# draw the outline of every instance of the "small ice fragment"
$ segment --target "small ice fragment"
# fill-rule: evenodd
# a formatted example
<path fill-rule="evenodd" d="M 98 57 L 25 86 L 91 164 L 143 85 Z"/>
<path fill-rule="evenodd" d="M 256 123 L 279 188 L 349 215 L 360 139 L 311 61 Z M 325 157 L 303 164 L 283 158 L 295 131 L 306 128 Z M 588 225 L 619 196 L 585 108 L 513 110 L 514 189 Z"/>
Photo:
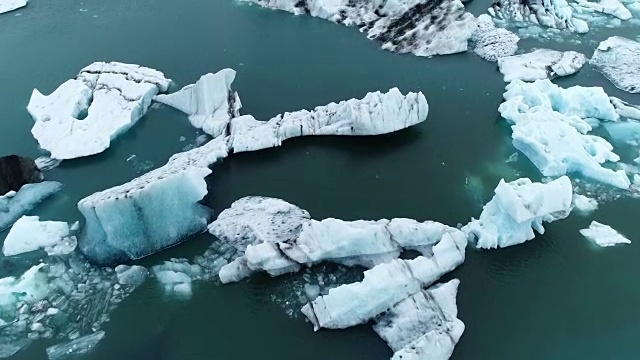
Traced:
<path fill-rule="evenodd" d="M 585 237 L 601 247 L 605 247 L 614 246 L 617 244 L 629 244 L 632 242 L 625 237 L 609 226 L 594 221 L 590 224 L 589 228 L 580 230 L 580 233 Z"/>

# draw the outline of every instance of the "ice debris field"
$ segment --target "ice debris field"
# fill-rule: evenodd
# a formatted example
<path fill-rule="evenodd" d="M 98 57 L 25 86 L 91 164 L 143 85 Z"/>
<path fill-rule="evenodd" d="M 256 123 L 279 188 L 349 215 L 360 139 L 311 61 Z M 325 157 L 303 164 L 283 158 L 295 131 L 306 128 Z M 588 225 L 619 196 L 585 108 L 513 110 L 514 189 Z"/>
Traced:
<path fill-rule="evenodd" d="M 392 359 L 448 360 L 465 329 L 456 306 L 460 279 L 439 282 L 440 278 L 464 263 L 466 248 L 495 249 L 523 244 L 546 232 L 545 224 L 575 216 L 590 217 L 612 198 L 583 190 L 585 181 L 617 192 L 618 197 L 638 197 L 640 186 L 640 106 L 609 96 L 602 87 L 561 87 L 552 81 L 590 67 L 625 93 L 640 93 L 640 43 L 620 36 L 609 37 L 594 48 L 593 54 L 547 49 L 518 49 L 521 39 L 583 35 L 602 26 L 615 27 L 640 13 L 640 3 L 616 0 L 586 1 L 498 0 L 479 17 L 470 14 L 460 0 L 404 0 L 373 2 L 310 0 L 243 0 L 260 6 L 323 19 L 355 28 L 386 50 L 426 57 L 469 51 L 495 65 L 507 85 L 498 112 L 508 127 L 514 149 L 538 169 L 541 181 L 522 178 L 509 182 L 501 180 L 480 213 L 463 225 L 400 218 L 347 221 L 334 218 L 316 219 L 307 211 L 283 199 L 255 196 L 240 198 L 217 215 L 201 202 L 211 189 L 206 180 L 220 161 L 233 161 L 234 154 L 281 146 L 289 138 L 317 135 L 340 136 L 374 136 L 402 130 L 426 122 L 430 110 L 427 98 L 422 92 L 404 92 L 397 88 L 374 91 L 356 98 L 280 114 L 262 121 L 241 112 L 240 95 L 231 88 L 237 74 L 232 68 L 204 74 L 196 82 L 178 89 L 162 72 L 142 66 L 118 62 L 94 62 L 46 96 L 35 88 L 26 109 L 33 119 L 32 135 L 46 155 L 34 162 L 43 173 L 64 161 L 95 155 L 112 146 L 145 115 L 154 101 L 184 112 L 191 125 L 209 136 L 200 146 L 171 156 L 167 163 L 125 183 L 87 196 L 77 204 L 84 226 L 28 215 L 38 204 L 64 190 L 61 183 L 34 178 L 0 195 L 0 231 L 8 230 L 1 250 L 6 258 L 39 251 L 44 256 L 23 273 L 0 279 L 0 358 L 8 358 L 40 339 L 58 339 L 45 353 L 52 360 L 89 352 L 110 334 L 101 329 L 111 312 L 131 293 L 151 277 L 167 295 L 188 301 L 198 281 L 220 285 L 250 280 L 256 272 L 275 277 L 289 273 L 304 272 L 300 301 L 287 304 L 313 324 L 313 329 L 341 329 L 369 323 L 394 352 Z M 207 231 L 212 235 L 209 249 L 192 259 L 172 259 L 150 267 L 123 264 L 154 254 Z M 599 248 L 632 243 L 610 226 L 594 221 L 579 233 Z M 359 282 L 324 272 L 328 263 L 361 271 Z M 0 14 L 28 5 L 26 1 L 0 0 Z M 633 147 L 637 159 L 616 153 L 617 146 Z M 0 179 L 8 183 L 17 176 L 3 169 Z"/>

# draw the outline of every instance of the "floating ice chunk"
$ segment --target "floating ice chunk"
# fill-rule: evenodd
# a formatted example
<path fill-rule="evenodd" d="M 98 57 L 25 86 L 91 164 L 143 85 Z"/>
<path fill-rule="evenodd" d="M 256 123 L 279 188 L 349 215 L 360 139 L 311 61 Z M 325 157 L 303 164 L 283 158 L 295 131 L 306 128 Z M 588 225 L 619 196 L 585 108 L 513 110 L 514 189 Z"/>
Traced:
<path fill-rule="evenodd" d="M 392 359 L 431 359 L 436 360 L 449 359 L 455 347 L 465 328 L 464 323 L 457 318 L 457 307 L 456 302 L 459 280 L 455 279 L 443 284 L 438 284 L 426 290 L 422 290 L 397 304 L 387 312 L 376 318 L 374 328 L 377 334 L 384 339 L 395 353 Z"/>
<path fill-rule="evenodd" d="M 590 63 L 594 68 L 600 72 L 617 87 L 625 91 L 632 93 L 640 93 L 640 43 L 619 36 L 615 36 L 601 42 L 595 51 Z"/>
<path fill-rule="evenodd" d="M 250 276 L 254 272 L 248 267 L 247 262 L 245 257 L 240 257 L 235 259 L 235 260 L 224 266 L 219 270 L 219 278 L 222 283 L 225 284 L 233 282 L 237 282 Z"/>
<path fill-rule="evenodd" d="M 433 254 L 429 256 L 420 256 L 412 260 L 397 259 L 387 263 L 380 264 L 364 273 L 364 280 L 360 282 L 344 285 L 330 290 L 328 294 L 317 298 L 306 305 L 302 309 L 303 314 L 313 323 L 316 330 L 323 328 L 345 328 L 365 323 L 408 297 L 420 291 L 421 287 L 425 287 L 430 285 L 443 275 L 454 269 L 464 261 L 465 254 L 466 240 L 463 234 L 448 233 L 443 236 L 441 241 L 433 247 Z"/>
<path fill-rule="evenodd" d="M 26 6 L 28 2 L 27 0 L 0 0 L 0 14 L 9 12 Z"/>
<path fill-rule="evenodd" d="M 577 7 L 583 9 L 587 11 L 591 11 L 611 15 L 621 20 L 628 20 L 632 18 L 631 12 L 618 0 L 600 0 L 597 2 L 593 2 L 586 0 L 577 0 L 576 3 Z"/>
<path fill-rule="evenodd" d="M 45 199 L 57 192 L 63 187 L 61 183 L 49 181 L 33 184 L 26 184 L 17 192 L 12 192 L 0 197 L 0 232 L 10 226 L 23 215 L 28 212 Z"/>
<path fill-rule="evenodd" d="M 198 265 L 189 263 L 185 260 L 179 259 L 174 259 L 171 261 L 166 261 L 163 265 L 152 266 L 152 271 L 157 280 L 164 286 L 165 291 L 169 294 L 173 294 L 185 298 L 191 297 L 192 293 L 192 282 L 202 276 L 202 268 Z"/>
<path fill-rule="evenodd" d="M 625 143 L 634 146 L 640 146 L 640 122 L 638 121 L 630 120 L 625 122 L 607 123 L 603 125 L 609 134 L 613 142 L 620 144 Z"/>
<path fill-rule="evenodd" d="M 67 254 L 73 251 L 77 245 L 77 241 L 75 237 L 70 235 L 69 225 L 65 222 L 47 221 L 40 221 L 38 216 L 23 216 L 14 224 L 6 238 L 3 246 L 2 251 L 5 256 L 11 256 L 33 251 L 40 249 L 44 249 L 48 255 L 60 255 Z"/>
<path fill-rule="evenodd" d="M 131 266 L 125 265 L 119 265 L 115 267 L 117 279 L 119 284 L 124 285 L 140 286 L 146 279 L 149 273 L 147 269 L 141 266 L 135 265 Z"/>
<path fill-rule="evenodd" d="M 278 146 L 285 140 L 294 137 L 312 135 L 375 135 L 393 132 L 412 126 L 426 120 L 428 112 L 428 104 L 422 92 L 403 95 L 396 87 L 385 93 L 376 92 L 368 93 L 362 100 L 352 99 L 317 107 L 312 111 L 303 110 L 277 116 L 266 122 L 257 121 L 251 116 L 242 116 L 231 120 L 231 135 L 230 144 L 235 152 L 251 151 Z"/>
<path fill-rule="evenodd" d="M 47 348 L 46 350 L 49 360 L 64 360 L 73 358 L 78 355 L 87 353 L 99 343 L 105 336 L 105 331 L 98 331 L 89 335 L 83 336 L 64 344 L 55 345 Z"/>
<path fill-rule="evenodd" d="M 106 150 L 114 139 L 130 129 L 146 112 L 154 95 L 167 90 L 170 82 L 161 72 L 136 65 L 112 62 L 108 63 L 97 62 L 84 68 L 77 77 L 64 83 L 51 94 L 46 97 L 35 88 L 27 108 L 35 122 L 32 133 L 42 148 L 51 152 L 51 157 L 61 160 L 93 155 Z M 86 118 L 80 120 L 82 113 L 86 113 Z"/>
<path fill-rule="evenodd" d="M 580 230 L 580 233 L 585 237 L 601 247 L 605 247 L 614 246 L 617 244 L 629 244 L 632 242 L 625 237 L 609 226 L 599 223 L 593 220 L 589 227 L 589 228 Z"/>
<path fill-rule="evenodd" d="M 581 213 L 586 214 L 590 213 L 598 209 L 598 204 L 597 200 L 578 194 L 574 194 L 573 199 L 573 204 L 576 210 L 580 211 Z"/>
<path fill-rule="evenodd" d="M 22 301 L 30 303 L 34 303 L 45 298 L 48 293 L 48 278 L 46 273 L 42 271 L 44 264 L 39 264 L 32 267 L 28 270 L 19 278 L 12 277 L 8 277 L 0 279 L 0 310 L 6 311 Z"/>
<path fill-rule="evenodd" d="M 448 0 L 437 3 L 433 3 L 428 0 L 399 0 L 382 2 L 338 0 L 309 0 L 305 1 L 291 0 L 242 0 L 255 3 L 261 6 L 290 12 L 298 15 L 307 14 L 350 26 L 357 26 L 368 33 L 368 38 L 381 43 L 383 49 L 401 53 L 413 53 L 419 56 L 428 56 L 450 54 L 467 50 L 467 42 L 476 27 L 476 20 L 472 15 L 464 11 L 464 5 L 458 0 Z"/>
<path fill-rule="evenodd" d="M 495 195 L 491 201 L 486 204 L 478 220 L 474 219 L 462 229 L 469 237 L 477 238 L 477 247 L 488 249 L 511 246 L 523 243 L 535 237 L 534 229 L 541 234 L 545 232 L 542 222 L 551 222 L 566 217 L 571 209 L 572 197 L 572 185 L 568 177 L 565 176 L 545 184 L 531 182 L 527 177 L 508 183 L 501 180 L 495 191 Z"/>
<path fill-rule="evenodd" d="M 523 3 L 518 0 L 499 0 L 494 2 L 492 6 L 488 11 L 490 15 L 499 19 L 509 20 L 534 24 L 555 29 L 566 29 L 572 32 L 580 33 L 584 33 L 588 32 L 589 28 L 586 22 L 573 16 L 573 11 L 569 4 L 564 0 L 554 0 L 550 1 L 540 0 L 533 0 Z"/>
<path fill-rule="evenodd" d="M 35 159 L 35 162 L 38 168 L 42 171 L 47 171 L 52 169 L 58 166 L 61 162 L 61 160 L 51 158 L 47 156 L 42 156 Z"/>
<path fill-rule="evenodd" d="M 610 97 L 610 101 L 615 108 L 616 112 L 621 116 L 629 119 L 640 120 L 640 106 L 630 104 L 620 99 L 614 97 Z"/>
<path fill-rule="evenodd" d="M 114 264 L 130 259 L 138 259 L 183 241 L 189 236 L 205 230 L 211 216 L 211 210 L 198 203 L 207 193 L 207 185 L 204 178 L 212 172 L 208 166 L 227 156 L 226 139 L 219 137 L 198 148 L 173 155 L 164 166 L 147 173 L 125 184 L 96 193 L 81 200 L 78 204 L 79 209 L 86 219 L 86 226 L 79 240 L 79 248 L 91 261 L 101 264 Z"/>
<path fill-rule="evenodd" d="M 532 52 L 524 54 L 505 57 L 498 60 L 498 66 L 504 77 L 504 82 L 510 82 L 514 80 L 533 81 L 547 78 L 551 79 L 556 77 L 574 74 L 580 70 L 587 61 L 587 58 L 582 54 L 572 51 L 561 52 L 547 49 L 539 49 Z"/>
<path fill-rule="evenodd" d="M 225 134 L 230 120 L 235 117 L 239 116 L 239 111 L 241 104 L 238 94 L 230 89 L 236 75 L 233 69 L 224 69 L 215 74 L 209 73 L 204 75 L 194 84 L 189 85 L 175 93 L 157 95 L 154 100 L 171 106 L 187 114 L 192 125 L 197 128 L 214 137 Z"/>
<path fill-rule="evenodd" d="M 518 43 L 520 39 L 517 35 L 512 32 L 502 28 L 496 28 L 491 17 L 487 14 L 483 14 L 478 17 L 478 26 L 470 40 L 475 53 L 482 58 L 489 61 L 497 61 L 502 58 L 515 54 L 518 49 Z"/>

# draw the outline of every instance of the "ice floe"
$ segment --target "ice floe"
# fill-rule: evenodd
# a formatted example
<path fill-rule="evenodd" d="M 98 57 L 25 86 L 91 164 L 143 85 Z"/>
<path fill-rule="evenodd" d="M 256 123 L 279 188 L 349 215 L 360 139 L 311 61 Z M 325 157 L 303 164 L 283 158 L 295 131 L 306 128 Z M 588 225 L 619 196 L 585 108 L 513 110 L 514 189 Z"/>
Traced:
<path fill-rule="evenodd" d="M 48 255 L 63 255 L 71 252 L 77 247 L 77 241 L 75 236 L 71 235 L 69 227 L 66 222 L 49 221 L 40 221 L 39 216 L 23 216 L 13 225 L 3 244 L 2 251 L 5 256 L 12 256 L 41 249 L 45 250 Z"/>
<path fill-rule="evenodd" d="M 503 28 L 497 28 L 494 24 L 492 18 L 486 14 L 483 14 L 478 17 L 478 26 L 470 40 L 475 54 L 488 61 L 497 61 L 502 58 L 515 54 L 518 49 L 518 43 L 520 39 L 516 34 Z"/>
<path fill-rule="evenodd" d="M 223 69 L 215 74 L 209 73 L 203 76 L 194 84 L 189 85 L 175 93 L 157 95 L 154 100 L 171 106 L 187 114 L 192 125 L 197 128 L 214 137 L 226 134 L 229 121 L 233 118 L 239 116 L 239 111 L 241 104 L 238 94 L 230 89 L 236 75 L 233 69 Z"/>
<path fill-rule="evenodd" d="M 0 14 L 9 12 L 26 6 L 28 2 L 27 0 L 0 0 Z"/>
<path fill-rule="evenodd" d="M 609 226 L 600 223 L 596 221 L 592 221 L 589 228 L 580 230 L 580 233 L 585 237 L 593 242 L 597 245 L 601 247 L 605 247 L 614 246 L 618 244 L 629 244 L 632 242 L 625 237 Z"/>
<path fill-rule="evenodd" d="M 595 51 L 593 56 L 590 61 L 590 65 L 600 72 L 617 87 L 625 91 L 632 93 L 640 93 L 640 43 L 620 36 L 613 36 L 601 42 Z"/>
<path fill-rule="evenodd" d="M 42 148 L 50 152 L 52 158 L 63 160 L 93 155 L 106 150 L 114 139 L 130 129 L 146 112 L 156 94 L 167 91 L 171 82 L 159 71 L 136 65 L 113 62 L 109 63 L 97 62 L 82 69 L 77 77 L 62 84 L 51 95 L 43 95 L 35 88 L 27 107 L 35 122 L 32 133 Z"/>
<path fill-rule="evenodd" d="M 510 82 L 517 79 L 524 81 L 532 81 L 549 78 L 550 79 L 557 77 L 574 74 L 580 70 L 587 61 L 587 58 L 582 54 L 572 51 L 563 52 L 546 49 L 538 49 L 529 53 L 505 57 L 498 60 L 498 65 L 501 72 L 504 76 L 504 82 Z"/>
<path fill-rule="evenodd" d="M 18 192 L 10 192 L 0 197 L 0 232 L 9 227 L 25 214 L 30 211 L 47 198 L 57 192 L 63 187 L 61 183 L 50 181 L 47 181 L 39 183 L 23 185 Z"/>

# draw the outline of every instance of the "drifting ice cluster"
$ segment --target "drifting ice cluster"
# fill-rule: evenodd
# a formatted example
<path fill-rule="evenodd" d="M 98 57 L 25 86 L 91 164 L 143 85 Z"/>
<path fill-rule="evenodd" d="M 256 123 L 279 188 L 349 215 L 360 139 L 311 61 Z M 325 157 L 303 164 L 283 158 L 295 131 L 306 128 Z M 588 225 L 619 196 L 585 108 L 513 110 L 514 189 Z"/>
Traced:
<path fill-rule="evenodd" d="M 33 251 L 40 249 L 44 249 L 48 255 L 64 255 L 70 253 L 76 248 L 77 242 L 75 236 L 70 235 L 70 230 L 67 222 L 45 221 L 40 221 L 38 216 L 23 216 L 12 227 L 3 244 L 2 251 L 5 256 L 11 256 Z"/>
<path fill-rule="evenodd" d="M 464 232 L 477 239 L 477 247 L 486 249 L 513 246 L 535 238 L 534 229 L 542 235 L 545 231 L 541 223 L 558 220 L 568 216 L 572 206 L 572 186 L 568 177 L 564 176 L 546 184 L 534 183 L 525 178 L 508 183 L 501 180 L 495 191 L 495 195 L 491 201 L 486 204 L 478 220 L 474 219 L 463 228 Z"/>
<path fill-rule="evenodd" d="M 632 242 L 626 238 L 615 230 L 609 226 L 594 221 L 590 224 L 589 228 L 580 230 L 580 232 L 582 235 L 601 247 L 605 247 L 614 246 L 617 244 L 629 244 Z"/>
<path fill-rule="evenodd" d="M 504 76 L 504 82 L 510 82 L 514 80 L 531 81 L 554 78 L 574 74 L 580 70 L 587 61 L 587 58 L 582 54 L 572 51 L 561 52 L 547 49 L 539 49 L 532 52 L 524 54 L 505 57 L 498 60 L 498 64 L 500 71 Z"/>
<path fill-rule="evenodd" d="M 307 14 L 341 24 L 359 27 L 370 39 L 381 43 L 383 49 L 401 53 L 412 53 L 419 56 L 427 56 L 451 54 L 466 51 L 468 41 L 476 27 L 476 20 L 473 15 L 466 12 L 463 4 L 458 0 L 399 0 L 382 2 L 378 1 L 322 0 L 242 0 L 255 3 L 264 7 L 282 10 L 297 14 Z"/>
<path fill-rule="evenodd" d="M 632 93 L 640 93 L 640 43 L 618 36 L 614 36 L 600 43 L 590 61 L 590 65 L 600 72 L 617 87 L 625 91 Z"/>
<path fill-rule="evenodd" d="M 48 181 L 39 183 L 23 185 L 18 192 L 11 192 L 0 197 L 0 232 L 9 227 L 27 212 L 31 210 L 45 199 L 57 192 L 62 188 L 62 184 L 57 182 Z"/>
<path fill-rule="evenodd" d="M 152 69 L 130 64 L 96 62 L 81 70 L 78 76 L 60 85 L 52 94 L 45 96 L 35 88 L 27 108 L 35 122 L 32 133 L 42 148 L 50 152 L 53 159 L 70 159 L 97 154 L 107 149 L 110 145 L 111 141 L 131 128 L 146 112 L 156 94 L 167 91 L 171 81 L 160 72 Z"/>
<path fill-rule="evenodd" d="M 18 9 L 27 5 L 28 1 L 26 0 L 0 0 L 0 14 L 12 11 Z"/>
<path fill-rule="evenodd" d="M 497 0 L 488 11 L 490 15 L 498 19 L 529 23 L 545 27 L 561 29 L 566 29 L 572 32 L 581 33 L 585 33 L 590 30 L 586 22 L 573 16 L 573 11 L 566 0 L 556 0 L 552 1 L 542 0 L 532 0 L 524 2 L 520 0 Z"/>

